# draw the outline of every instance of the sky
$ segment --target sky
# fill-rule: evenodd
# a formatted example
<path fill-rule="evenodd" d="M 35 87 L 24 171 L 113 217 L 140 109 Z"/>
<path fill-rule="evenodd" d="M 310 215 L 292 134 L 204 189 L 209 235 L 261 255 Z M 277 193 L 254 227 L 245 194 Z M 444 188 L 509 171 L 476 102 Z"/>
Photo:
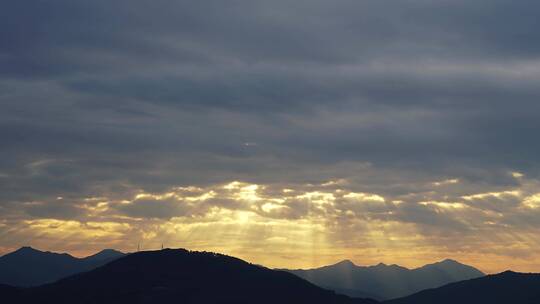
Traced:
<path fill-rule="evenodd" d="M 540 272 L 540 40 L 538 36 L 540 2 L 529 0 L 397 0 L 194 1 L 152 0 L 19 0 L 4 2 L 0 15 L 0 255 L 24 246 L 84 256 L 108 247 L 127 251 L 168 247 L 218 251 L 271 267 L 310 268 L 349 259 L 360 265 L 384 263 L 413 267 L 450 257 L 492 273 L 509 269 Z"/>

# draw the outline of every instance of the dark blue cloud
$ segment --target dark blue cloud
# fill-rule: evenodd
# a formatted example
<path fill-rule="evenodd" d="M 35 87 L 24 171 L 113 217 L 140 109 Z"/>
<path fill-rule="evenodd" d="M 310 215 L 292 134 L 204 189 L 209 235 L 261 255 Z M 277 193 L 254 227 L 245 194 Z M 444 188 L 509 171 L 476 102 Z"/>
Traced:
<path fill-rule="evenodd" d="M 126 193 L 135 189 L 160 190 L 179 184 L 210 184 L 238 179 L 256 182 L 283 183 L 319 182 L 337 178 L 356 179 L 366 187 L 400 193 L 410 191 L 394 176 L 431 180 L 451 177 L 498 186 L 516 184 L 507 172 L 514 169 L 534 178 L 538 173 L 539 88 L 537 22 L 540 5 L 533 1 L 510 2 L 506 1 L 346 1 L 211 1 L 197 2 L 160 0 L 154 1 L 37 1 L 23 0 L 6 3 L 0 14 L 0 138 L 0 174 L 9 181 L 0 183 L 0 203 L 70 195 Z M 358 169 L 367 164 L 380 173 L 364 179 Z M 31 170 L 32 164 L 42 162 L 41 170 Z"/>

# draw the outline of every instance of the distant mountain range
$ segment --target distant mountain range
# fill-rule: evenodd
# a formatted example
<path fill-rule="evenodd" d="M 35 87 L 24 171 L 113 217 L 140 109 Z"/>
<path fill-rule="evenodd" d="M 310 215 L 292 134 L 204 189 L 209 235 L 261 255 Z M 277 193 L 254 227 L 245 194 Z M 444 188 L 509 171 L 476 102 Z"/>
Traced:
<path fill-rule="evenodd" d="M 449 283 L 485 276 L 484 273 L 473 267 L 465 265 L 453 260 L 448 259 L 437 263 L 430 264 L 414 269 L 409 269 L 396 265 L 387 265 L 382 263 L 375 266 L 358 266 L 347 260 L 332 265 L 314 269 L 304 270 L 286 270 L 292 273 L 322 287 L 331 289 L 343 294 L 354 297 L 368 297 L 380 300 L 385 300 L 407 296 L 425 289 L 439 287 Z"/>
<path fill-rule="evenodd" d="M 7 291 L 3 298 L 14 303 L 53 303 L 57 304 L 68 303 L 113 303 L 117 304 L 128 303 L 156 303 L 211 304 L 220 303 L 241 304 L 256 303 L 261 304 L 290 303 L 331 304 L 374 304 L 375 300 L 353 299 L 316 286 L 288 272 L 273 270 L 248 263 L 239 259 L 219 254 L 204 252 L 192 252 L 181 249 L 166 249 L 159 251 L 139 252 L 124 256 L 96 269 L 69 277 L 43 286 L 21 289 L 12 289 L 6 286 Z"/>
<path fill-rule="evenodd" d="M 540 274 L 526 274 L 507 271 L 502 273 L 494 275 L 490 275 L 480 278 L 463 281 L 446 285 L 439 288 L 426 290 L 404 298 L 383 302 L 386 304 L 431 304 L 435 303 L 440 304 L 477 304 L 481 303 L 498 304 L 536 304 L 540 303 Z"/>
<path fill-rule="evenodd" d="M 194 252 L 181 249 L 170 249 L 142 252 L 127 255 L 110 250 L 80 260 L 69 255 L 43 252 L 26 247 L 0 258 L 3 263 L 14 262 L 13 267 L 23 267 L 27 278 L 33 275 L 35 265 L 40 272 L 54 269 L 54 265 L 68 265 L 57 261 L 76 260 L 93 268 L 51 283 L 35 287 L 16 287 L 0 284 L 0 301 L 7 303 L 29 304 L 34 303 L 56 304 L 87 303 L 119 304 L 128 303 L 239 304 L 255 303 L 266 304 L 274 303 L 347 304 L 377 304 L 376 300 L 353 298 L 317 286 L 287 271 L 273 270 L 224 255 L 206 252 Z M 540 304 L 540 274 L 525 274 L 508 271 L 503 273 L 447 284 L 441 287 L 424 290 L 405 297 L 381 302 L 385 304 L 485 304 Z M 418 284 L 431 279 L 438 285 L 444 277 L 454 279 L 464 275 L 479 274 L 474 268 L 449 260 L 410 270 L 396 265 L 357 266 L 348 261 L 304 272 L 341 273 L 336 282 L 342 282 L 343 273 L 348 273 L 351 281 L 370 271 L 373 276 L 371 280 L 367 279 L 362 286 L 367 294 L 376 294 L 369 286 L 384 287 L 388 290 L 402 286 L 418 288 Z M 408 273 L 409 283 L 403 283 L 403 273 Z M 30 264 L 21 266 L 21 260 Z"/>
<path fill-rule="evenodd" d="M 59 279 L 78 273 L 91 270 L 107 263 L 124 255 L 124 253 L 109 249 L 104 250 L 94 255 L 83 258 L 77 258 L 65 253 L 63 254 L 39 251 L 30 247 L 23 247 L 18 250 L 0 257 L 0 284 L 23 287 L 42 285 L 43 284 L 53 282 Z"/>

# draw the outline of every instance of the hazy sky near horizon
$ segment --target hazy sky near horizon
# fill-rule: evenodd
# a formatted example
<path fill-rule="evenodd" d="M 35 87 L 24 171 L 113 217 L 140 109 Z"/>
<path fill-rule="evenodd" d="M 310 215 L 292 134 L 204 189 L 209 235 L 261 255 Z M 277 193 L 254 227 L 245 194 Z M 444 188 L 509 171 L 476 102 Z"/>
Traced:
<path fill-rule="evenodd" d="M 176 247 L 223 252 L 272 267 L 314 267 L 347 258 L 358 264 L 391 263 L 412 267 L 450 257 L 491 272 L 509 269 L 540 272 L 540 41 L 539 33 L 540 2 L 489 0 L 374 0 L 294 1 L 52 0 L 19 0 L 5 2 L 0 13 L 0 255 L 23 245 L 83 255 L 108 247 L 132 252 L 140 241 L 143 248 Z"/>

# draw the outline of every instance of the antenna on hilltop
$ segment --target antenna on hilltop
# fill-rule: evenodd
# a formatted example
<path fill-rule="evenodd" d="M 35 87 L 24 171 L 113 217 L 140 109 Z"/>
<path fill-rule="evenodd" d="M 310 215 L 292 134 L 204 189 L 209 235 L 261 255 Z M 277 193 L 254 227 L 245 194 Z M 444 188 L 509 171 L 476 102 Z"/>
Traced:
<path fill-rule="evenodd" d="M 137 248 L 137 252 L 141 251 L 140 250 L 140 243 L 138 243 Z"/>
<path fill-rule="evenodd" d="M 161 250 L 163 250 L 164 249 L 163 242 L 161 245 Z"/>

